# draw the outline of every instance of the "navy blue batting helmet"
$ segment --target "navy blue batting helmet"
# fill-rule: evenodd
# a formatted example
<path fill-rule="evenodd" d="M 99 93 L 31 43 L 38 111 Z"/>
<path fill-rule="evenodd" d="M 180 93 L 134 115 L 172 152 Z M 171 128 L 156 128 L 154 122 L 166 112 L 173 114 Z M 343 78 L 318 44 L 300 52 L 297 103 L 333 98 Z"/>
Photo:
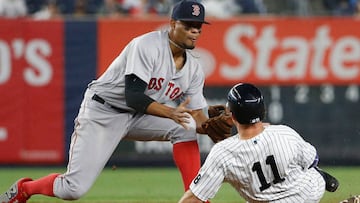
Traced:
<path fill-rule="evenodd" d="M 265 107 L 263 95 L 259 89 L 253 85 L 248 83 L 241 83 L 232 87 L 228 94 L 227 100 L 227 105 L 237 121 L 241 124 L 252 124 L 263 120 L 265 116 Z"/>

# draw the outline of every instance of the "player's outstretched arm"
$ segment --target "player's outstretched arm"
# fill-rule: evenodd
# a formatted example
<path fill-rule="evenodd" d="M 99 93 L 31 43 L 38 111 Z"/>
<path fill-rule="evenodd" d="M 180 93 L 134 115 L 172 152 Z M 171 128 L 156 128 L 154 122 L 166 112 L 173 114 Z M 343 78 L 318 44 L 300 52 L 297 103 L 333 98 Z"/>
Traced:
<path fill-rule="evenodd" d="M 138 112 L 171 119 L 178 123 L 187 128 L 187 123 L 189 122 L 190 116 L 188 113 L 192 114 L 192 111 L 186 107 L 190 103 L 190 98 L 188 98 L 178 106 L 176 108 L 165 105 L 158 102 L 153 99 L 147 95 L 144 94 L 145 90 L 148 84 L 132 73 L 131 75 L 125 75 L 125 88 L 126 104 L 130 107 L 134 109 Z"/>
<path fill-rule="evenodd" d="M 150 104 L 146 110 L 147 115 L 148 114 L 166 118 L 169 118 L 180 124 L 186 128 L 187 128 L 187 125 L 186 125 L 189 121 L 190 114 L 192 114 L 192 110 L 186 107 L 190 101 L 190 98 L 188 98 L 178 106 L 175 108 L 159 103 L 155 101 Z"/>

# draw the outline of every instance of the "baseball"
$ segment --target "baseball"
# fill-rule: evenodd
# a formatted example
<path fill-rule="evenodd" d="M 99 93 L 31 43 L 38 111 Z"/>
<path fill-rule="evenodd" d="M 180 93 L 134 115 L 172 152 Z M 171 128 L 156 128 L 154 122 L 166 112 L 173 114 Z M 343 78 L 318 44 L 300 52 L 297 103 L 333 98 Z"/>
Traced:
<path fill-rule="evenodd" d="M 188 130 L 196 130 L 196 122 L 193 118 L 189 113 L 184 113 L 187 114 L 190 118 L 187 119 L 188 122 L 184 124 L 188 127 Z"/>

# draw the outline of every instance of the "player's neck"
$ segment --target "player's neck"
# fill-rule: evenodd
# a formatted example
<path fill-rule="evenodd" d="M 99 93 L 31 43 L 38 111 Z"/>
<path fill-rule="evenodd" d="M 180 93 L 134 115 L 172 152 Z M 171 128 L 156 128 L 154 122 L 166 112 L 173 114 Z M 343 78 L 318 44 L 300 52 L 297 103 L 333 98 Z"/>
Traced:
<path fill-rule="evenodd" d="M 172 40 L 171 40 L 169 36 L 169 40 L 170 44 L 177 48 L 181 50 L 184 50 L 184 48 L 183 48 Z"/>
<path fill-rule="evenodd" d="M 262 122 L 259 122 L 254 124 L 248 125 L 243 125 L 239 124 L 237 127 L 240 138 L 241 139 L 245 140 L 250 139 L 258 135 L 263 132 L 264 128 L 264 126 Z"/>
<path fill-rule="evenodd" d="M 172 35 L 171 30 L 168 34 L 168 38 L 170 46 L 170 48 L 174 57 L 178 56 L 182 56 L 185 51 L 185 48 L 177 43 L 172 39 Z"/>

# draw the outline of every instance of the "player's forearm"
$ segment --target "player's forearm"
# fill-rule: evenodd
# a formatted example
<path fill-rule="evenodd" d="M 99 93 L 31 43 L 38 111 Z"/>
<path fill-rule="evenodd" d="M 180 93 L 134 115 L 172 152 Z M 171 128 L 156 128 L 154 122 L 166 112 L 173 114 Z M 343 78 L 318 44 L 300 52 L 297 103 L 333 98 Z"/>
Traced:
<path fill-rule="evenodd" d="M 186 113 L 192 113 L 192 110 L 191 110 L 187 108 L 186 107 L 191 99 L 188 98 L 178 106 L 175 108 L 170 107 L 166 105 L 159 103 L 155 101 L 150 104 L 146 109 L 146 113 L 149 114 L 161 117 L 169 118 L 182 125 L 185 127 L 190 115 Z"/>
<path fill-rule="evenodd" d="M 202 134 L 206 134 L 206 133 L 202 127 L 202 124 L 208 119 L 206 115 L 202 112 L 204 111 L 200 109 L 201 110 L 196 110 L 191 113 L 193 117 L 196 122 L 196 132 Z"/>
<path fill-rule="evenodd" d="M 171 118 L 171 116 L 173 112 L 175 109 L 172 107 L 159 103 L 155 101 L 149 104 L 145 112 L 148 114 L 161 117 L 167 118 Z"/>

